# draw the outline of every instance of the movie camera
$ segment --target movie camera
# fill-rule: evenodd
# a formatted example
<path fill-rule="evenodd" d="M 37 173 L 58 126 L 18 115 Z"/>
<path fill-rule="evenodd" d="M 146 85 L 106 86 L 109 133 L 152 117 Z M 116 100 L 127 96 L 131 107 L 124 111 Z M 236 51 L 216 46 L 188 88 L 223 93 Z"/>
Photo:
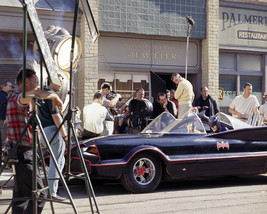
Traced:
<path fill-rule="evenodd" d="M 152 103 L 148 100 L 144 99 L 145 100 L 132 99 L 129 104 L 129 109 L 130 113 L 126 118 L 127 121 L 127 125 L 131 128 L 132 128 L 136 129 L 140 131 L 146 127 L 151 120 L 150 118 L 153 112 L 153 107 Z"/>

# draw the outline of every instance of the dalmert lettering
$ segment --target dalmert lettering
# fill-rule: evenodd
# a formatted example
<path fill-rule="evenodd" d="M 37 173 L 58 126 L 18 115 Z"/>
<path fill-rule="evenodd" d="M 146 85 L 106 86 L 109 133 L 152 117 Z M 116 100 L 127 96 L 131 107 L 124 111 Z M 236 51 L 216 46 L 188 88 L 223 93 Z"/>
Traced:
<path fill-rule="evenodd" d="M 230 28 L 237 25 L 241 24 L 245 24 L 258 25 L 263 25 L 267 26 L 267 16 L 248 15 L 246 14 L 234 13 L 222 12 L 222 31 L 226 30 L 226 28 Z"/>

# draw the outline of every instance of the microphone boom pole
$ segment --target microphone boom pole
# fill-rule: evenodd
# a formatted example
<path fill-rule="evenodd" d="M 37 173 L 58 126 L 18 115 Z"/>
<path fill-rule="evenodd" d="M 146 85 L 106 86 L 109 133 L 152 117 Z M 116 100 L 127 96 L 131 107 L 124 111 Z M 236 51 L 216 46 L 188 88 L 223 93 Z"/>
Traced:
<path fill-rule="evenodd" d="M 189 44 L 190 30 L 190 26 L 193 26 L 195 23 L 193 19 L 191 18 L 193 17 L 188 16 L 186 17 L 187 25 L 187 37 L 186 52 L 186 56 L 185 71 L 185 79 L 187 79 L 187 75 L 188 63 L 188 54 Z"/>

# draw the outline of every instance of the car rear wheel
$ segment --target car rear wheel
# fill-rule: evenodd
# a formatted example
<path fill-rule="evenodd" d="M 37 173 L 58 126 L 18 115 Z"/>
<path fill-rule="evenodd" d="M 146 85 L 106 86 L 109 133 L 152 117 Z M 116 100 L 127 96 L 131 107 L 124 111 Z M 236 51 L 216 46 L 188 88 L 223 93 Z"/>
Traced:
<path fill-rule="evenodd" d="M 157 158 L 151 155 L 147 154 L 139 154 L 135 156 L 134 156 L 126 166 L 123 172 L 121 180 L 124 187 L 131 192 L 136 193 L 147 192 L 151 192 L 155 190 L 158 186 L 161 180 L 162 174 L 161 164 Z"/>

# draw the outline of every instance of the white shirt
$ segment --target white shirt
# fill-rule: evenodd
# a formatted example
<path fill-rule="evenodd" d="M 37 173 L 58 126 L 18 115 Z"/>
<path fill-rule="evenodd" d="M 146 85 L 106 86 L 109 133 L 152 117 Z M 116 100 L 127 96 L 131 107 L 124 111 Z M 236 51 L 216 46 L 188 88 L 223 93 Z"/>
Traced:
<path fill-rule="evenodd" d="M 108 115 L 108 112 L 106 108 L 100 104 L 98 103 L 93 102 L 93 103 L 88 105 L 83 108 L 83 112 L 84 128 L 85 129 L 91 132 L 98 134 L 102 133 L 104 129 L 104 121 Z"/>
<path fill-rule="evenodd" d="M 262 105 L 261 105 L 259 109 L 259 113 L 263 115 L 264 119 L 267 120 L 267 103 L 266 103 Z"/>
<path fill-rule="evenodd" d="M 230 105 L 230 108 L 234 109 L 236 111 L 244 114 L 244 118 L 247 118 L 253 113 L 254 109 L 260 106 L 256 96 L 255 95 L 251 95 L 247 98 L 246 98 L 242 95 L 238 95 L 240 96 L 236 96 Z M 233 115 L 234 117 L 238 117 L 237 115 Z"/>

